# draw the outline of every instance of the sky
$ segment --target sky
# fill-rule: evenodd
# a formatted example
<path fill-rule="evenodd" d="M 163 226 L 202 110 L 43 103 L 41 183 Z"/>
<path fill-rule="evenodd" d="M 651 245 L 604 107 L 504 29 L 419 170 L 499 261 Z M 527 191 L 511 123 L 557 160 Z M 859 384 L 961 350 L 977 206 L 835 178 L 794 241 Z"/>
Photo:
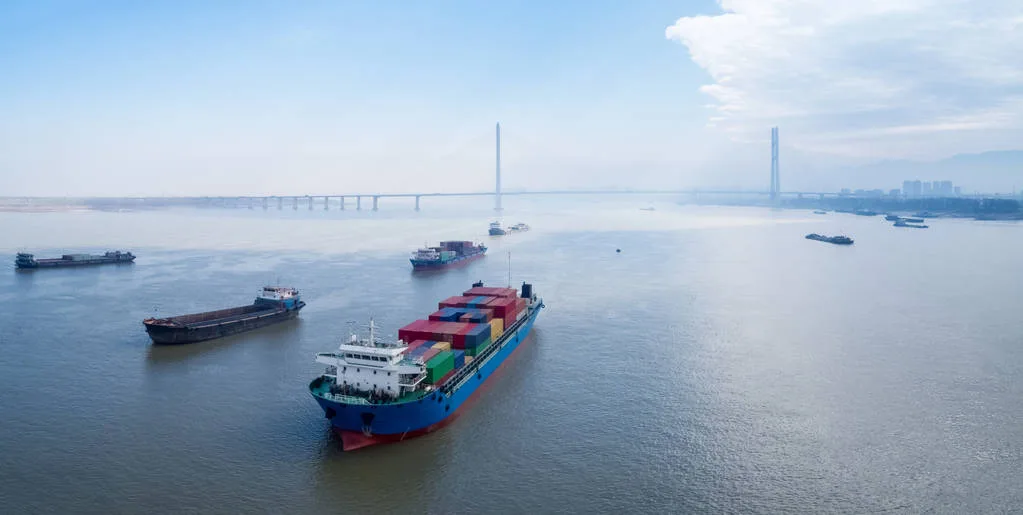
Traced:
<path fill-rule="evenodd" d="M 764 190 L 769 178 L 770 126 L 780 126 L 783 185 L 807 189 L 835 188 L 855 180 L 854 167 L 882 160 L 935 160 L 963 153 L 1021 149 L 1023 127 L 1023 3 L 1016 1 L 921 0 L 838 2 L 829 0 L 448 1 L 90 1 L 0 1 L 0 196 L 277 195 L 482 191 L 493 189 L 495 122 L 502 125 L 502 169 L 505 189 L 726 187 Z M 897 187 L 904 177 L 894 177 L 881 187 Z"/>

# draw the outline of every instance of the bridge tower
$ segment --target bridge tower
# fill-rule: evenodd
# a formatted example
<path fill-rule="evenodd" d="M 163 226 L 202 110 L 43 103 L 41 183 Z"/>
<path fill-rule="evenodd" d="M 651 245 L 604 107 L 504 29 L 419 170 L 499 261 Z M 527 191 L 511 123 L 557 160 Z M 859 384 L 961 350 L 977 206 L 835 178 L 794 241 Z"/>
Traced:
<path fill-rule="evenodd" d="M 780 179 L 779 156 L 779 134 L 778 127 L 771 128 L 771 174 L 770 197 L 772 201 L 776 200 L 780 192 Z"/>
<path fill-rule="evenodd" d="M 498 122 L 496 125 L 496 179 L 495 202 L 495 211 L 502 211 L 501 192 L 501 172 L 500 145 L 501 141 L 500 132 L 500 125 Z"/>

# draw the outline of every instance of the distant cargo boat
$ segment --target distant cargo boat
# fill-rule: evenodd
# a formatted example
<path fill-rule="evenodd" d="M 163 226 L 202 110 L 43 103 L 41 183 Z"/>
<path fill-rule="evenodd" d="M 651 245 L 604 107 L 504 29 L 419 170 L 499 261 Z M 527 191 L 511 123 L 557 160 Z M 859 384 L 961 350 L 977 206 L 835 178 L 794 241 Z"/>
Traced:
<path fill-rule="evenodd" d="M 33 254 L 27 253 L 18 253 L 15 262 L 16 268 L 25 269 L 79 266 L 133 262 L 137 257 L 130 252 L 108 251 L 101 255 L 79 254 L 66 254 L 59 258 L 35 259 Z"/>
<path fill-rule="evenodd" d="M 921 218 L 903 218 L 902 220 L 909 223 L 923 223 L 925 219 Z"/>
<path fill-rule="evenodd" d="M 267 286 L 263 289 L 251 305 L 160 319 L 150 318 L 143 321 L 147 332 L 154 343 L 163 344 L 188 344 L 223 337 L 256 329 L 295 318 L 305 305 L 296 289 L 292 288 Z"/>
<path fill-rule="evenodd" d="M 420 249 L 411 255 L 410 260 L 414 270 L 430 270 L 439 269 L 471 261 L 481 257 L 486 253 L 487 247 L 481 244 L 474 244 L 470 241 L 441 241 L 438 247 L 428 247 Z"/>
<path fill-rule="evenodd" d="M 853 213 L 860 216 L 876 216 L 878 213 L 874 211 L 868 210 L 857 210 Z"/>
<path fill-rule="evenodd" d="M 506 231 L 502 227 L 500 222 L 496 221 L 489 224 L 489 235 L 494 236 L 501 235 L 505 235 Z"/>
<path fill-rule="evenodd" d="M 926 225 L 921 225 L 906 223 L 910 220 L 906 220 L 901 220 L 897 221 L 892 225 L 895 227 L 916 228 L 923 229 L 930 227 Z"/>
<path fill-rule="evenodd" d="M 885 216 L 885 220 L 888 221 L 894 221 L 892 222 L 898 221 L 902 218 L 901 217 L 897 215 L 893 215 L 889 214 Z"/>
<path fill-rule="evenodd" d="M 643 207 L 645 208 L 640 208 L 641 211 L 653 211 L 656 209 L 653 207 Z"/>
<path fill-rule="evenodd" d="M 827 211 L 820 210 L 816 210 L 815 209 L 814 214 L 822 215 L 827 214 Z"/>
<path fill-rule="evenodd" d="M 317 354 L 316 362 L 327 365 L 326 371 L 310 383 L 309 390 L 342 440 L 343 449 L 347 451 L 373 445 L 400 441 L 429 433 L 452 421 L 466 401 L 475 394 L 527 337 L 544 304 L 534 293 L 530 284 L 523 284 L 520 293 L 512 288 L 485 288 L 478 282 L 472 289 L 441 302 L 438 311 L 425 320 L 418 320 L 398 330 L 398 340 L 391 342 L 377 340 L 371 319 L 368 339 L 360 339 L 354 334 L 335 351 Z"/>
<path fill-rule="evenodd" d="M 845 236 L 832 236 L 830 237 L 814 233 L 812 233 L 805 236 L 806 240 L 807 239 L 825 242 L 842 245 L 848 245 L 853 243 L 852 239 Z"/>
<path fill-rule="evenodd" d="M 507 230 L 510 232 L 524 232 L 530 230 L 530 228 L 527 224 L 523 223 L 519 223 L 512 226 Z"/>

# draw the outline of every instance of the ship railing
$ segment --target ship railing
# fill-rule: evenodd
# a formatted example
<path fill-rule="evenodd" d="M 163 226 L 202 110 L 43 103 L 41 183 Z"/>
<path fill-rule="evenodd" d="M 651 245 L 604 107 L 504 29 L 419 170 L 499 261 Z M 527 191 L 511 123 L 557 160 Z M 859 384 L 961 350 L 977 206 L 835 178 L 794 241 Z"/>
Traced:
<path fill-rule="evenodd" d="M 415 388 L 425 380 L 427 376 L 425 372 L 415 377 L 411 383 L 403 383 L 399 382 L 399 387 Z"/>
<path fill-rule="evenodd" d="M 364 404 L 366 405 L 371 404 L 367 399 L 362 397 L 339 394 L 325 393 L 324 396 L 325 397 L 336 402 L 348 404 Z"/>
<path fill-rule="evenodd" d="M 508 340 L 499 343 L 495 342 L 474 358 L 471 364 L 463 367 L 450 378 L 441 388 L 443 393 L 448 394 L 461 384 L 466 378 L 478 372 L 480 366 L 501 349 Z M 503 334 L 514 335 L 517 330 L 529 319 L 533 310 L 538 309 L 532 306 L 523 316 L 508 328 L 505 329 Z"/>

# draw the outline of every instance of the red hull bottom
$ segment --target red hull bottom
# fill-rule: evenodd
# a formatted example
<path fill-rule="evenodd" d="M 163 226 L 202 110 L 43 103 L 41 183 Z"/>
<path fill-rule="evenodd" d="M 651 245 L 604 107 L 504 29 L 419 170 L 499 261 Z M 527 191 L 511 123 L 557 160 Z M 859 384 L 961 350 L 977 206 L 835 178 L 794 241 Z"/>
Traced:
<path fill-rule="evenodd" d="M 465 409 L 472 405 L 489 384 L 493 384 L 493 380 L 515 356 L 524 345 L 520 344 L 514 351 L 498 368 L 482 386 L 478 389 L 450 416 L 435 424 L 416 430 L 401 434 L 375 435 L 367 435 L 358 431 L 343 430 L 333 427 L 334 431 L 342 438 L 342 451 L 353 451 L 361 448 L 384 444 L 395 443 L 412 438 L 422 436 L 442 428 L 455 420 Z"/>
<path fill-rule="evenodd" d="M 342 430 L 334 428 L 336 433 L 342 438 L 342 447 L 344 451 L 353 451 L 358 449 L 375 445 L 394 443 L 424 435 L 441 428 L 458 416 L 454 414 L 441 422 L 424 428 L 399 435 L 367 435 L 361 432 L 355 431 Z"/>

